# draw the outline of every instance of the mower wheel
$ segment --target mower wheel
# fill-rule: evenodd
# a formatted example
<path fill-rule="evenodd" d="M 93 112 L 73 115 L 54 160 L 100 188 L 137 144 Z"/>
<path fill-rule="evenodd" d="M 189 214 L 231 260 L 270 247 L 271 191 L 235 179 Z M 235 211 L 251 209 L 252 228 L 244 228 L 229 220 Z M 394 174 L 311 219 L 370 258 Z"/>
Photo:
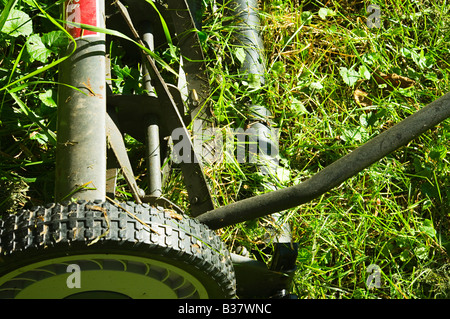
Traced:
<path fill-rule="evenodd" d="M 229 252 L 218 236 L 206 226 L 193 219 L 170 210 L 132 202 L 120 203 L 120 207 L 105 201 L 79 201 L 75 203 L 53 204 L 23 210 L 0 220 L 0 298 L 49 298 L 53 299 L 72 298 L 92 299 L 97 298 L 230 298 L 235 296 L 235 275 Z"/>

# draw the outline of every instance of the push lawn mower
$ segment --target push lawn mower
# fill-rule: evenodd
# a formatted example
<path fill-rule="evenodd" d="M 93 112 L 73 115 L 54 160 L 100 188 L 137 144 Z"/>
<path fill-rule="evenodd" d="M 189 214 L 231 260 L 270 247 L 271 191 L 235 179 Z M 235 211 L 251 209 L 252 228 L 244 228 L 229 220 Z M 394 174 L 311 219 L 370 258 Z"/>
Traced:
<path fill-rule="evenodd" d="M 279 190 L 272 186 L 268 193 L 220 207 L 215 203 L 203 170 L 204 154 L 198 154 L 187 127 L 194 119 L 203 119 L 201 130 L 210 125 L 212 116 L 206 106 L 209 93 L 208 75 L 197 30 L 201 28 L 201 1 L 171 0 L 67 0 L 63 7 L 66 29 L 75 40 L 67 49 L 70 56 L 60 67 L 60 79 L 58 109 L 56 180 L 55 203 L 21 210 L 0 220 L 0 298 L 234 298 L 287 298 L 297 256 L 297 246 L 292 242 L 288 225 L 282 224 L 274 236 L 271 264 L 231 253 L 214 230 L 241 222 L 273 214 L 275 220 L 281 211 L 306 203 L 331 189 L 450 116 L 450 95 L 447 94 L 324 169 L 304 183 Z M 234 17 L 237 41 L 245 48 L 245 62 L 242 67 L 242 74 L 264 81 L 264 66 L 256 0 L 234 0 L 229 2 L 229 14 Z M 118 35 L 135 43 L 126 50 L 130 58 L 142 60 L 145 95 L 118 95 L 112 93 L 108 49 L 111 39 Z M 189 199 L 190 215 L 162 195 L 162 184 L 165 177 L 165 168 L 171 160 L 181 169 Z M 148 185 L 147 193 L 138 187 L 124 140 L 125 133 L 145 144 Z M 158 67 L 158 56 L 153 53 L 155 47 L 163 46 L 179 49 L 180 65 L 176 83 L 166 83 Z M 270 149 L 276 148 L 270 129 L 270 113 L 263 106 L 249 105 L 258 145 L 270 145 Z M 135 201 L 119 203 L 114 197 L 119 170 L 127 183 Z M 256 165 L 268 175 L 277 165 L 273 153 L 260 150 Z M 177 160 L 171 157 L 177 141 L 183 144 L 183 152 Z"/>

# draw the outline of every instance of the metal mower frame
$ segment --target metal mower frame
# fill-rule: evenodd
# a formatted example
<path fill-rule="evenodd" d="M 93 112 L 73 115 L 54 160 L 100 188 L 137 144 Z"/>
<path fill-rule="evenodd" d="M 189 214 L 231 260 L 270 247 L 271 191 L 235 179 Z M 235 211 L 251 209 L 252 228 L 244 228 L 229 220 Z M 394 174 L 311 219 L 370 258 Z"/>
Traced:
<path fill-rule="evenodd" d="M 103 34 L 80 36 L 76 50 L 60 69 L 61 82 L 80 88 L 85 94 L 75 94 L 70 86 L 61 86 L 59 90 L 59 102 L 58 117 L 58 140 L 56 178 L 56 200 L 60 201 L 70 194 L 78 199 L 88 200 L 114 198 L 116 178 L 119 168 L 127 182 L 136 203 L 148 203 L 170 208 L 181 213 L 181 209 L 161 195 L 161 159 L 169 146 L 165 141 L 176 128 L 180 134 L 179 139 L 188 143 L 189 154 L 179 163 L 187 190 L 190 204 L 190 215 L 194 217 L 207 216 L 215 207 L 202 166 L 202 160 L 196 151 L 186 126 L 194 119 L 203 120 L 201 130 L 210 123 L 212 115 L 205 104 L 209 94 L 209 84 L 206 66 L 196 29 L 201 23 L 192 15 L 199 12 L 200 2 L 168 0 L 166 8 L 156 1 L 153 7 L 146 1 L 127 0 L 123 1 L 107 1 L 105 12 L 107 28 L 119 31 L 150 50 L 168 40 L 161 26 L 160 13 L 167 23 L 180 51 L 182 66 L 177 86 L 165 82 L 149 52 L 126 46 L 127 54 L 137 59 L 142 58 L 144 81 L 143 85 L 149 95 L 113 95 L 109 78 L 109 62 L 103 47 L 108 41 Z M 271 265 L 232 253 L 237 283 L 237 294 L 242 297 L 288 297 L 290 282 L 294 272 L 298 246 L 292 242 L 288 225 L 284 223 L 273 239 L 275 245 Z M 259 31 L 259 19 L 255 1 L 237 1 L 231 3 L 229 13 L 235 15 L 238 41 L 245 47 L 247 58 L 241 72 L 248 74 L 257 74 L 264 83 L 264 66 L 261 58 L 263 49 Z M 137 185 L 123 139 L 123 133 L 127 133 L 146 144 L 149 193 L 145 194 Z M 254 124 L 259 127 L 259 138 L 267 137 L 265 143 L 272 144 L 275 139 L 271 136 L 269 126 L 259 123 L 261 115 L 266 122 L 270 121 L 268 111 L 264 108 L 253 105 Z M 266 165 L 259 161 L 257 166 Z"/>

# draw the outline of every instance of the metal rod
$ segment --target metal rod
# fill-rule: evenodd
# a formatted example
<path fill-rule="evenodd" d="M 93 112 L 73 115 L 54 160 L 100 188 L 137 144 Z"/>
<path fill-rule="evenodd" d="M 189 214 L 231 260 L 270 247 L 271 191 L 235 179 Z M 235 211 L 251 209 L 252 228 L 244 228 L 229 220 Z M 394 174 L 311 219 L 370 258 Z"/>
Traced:
<path fill-rule="evenodd" d="M 214 204 L 202 168 L 202 166 L 196 154 L 192 151 L 187 162 L 182 161 L 180 164 L 191 205 L 191 215 L 197 216 L 213 208 Z M 148 54 L 143 53 L 145 63 L 150 75 L 154 81 L 153 85 L 158 98 L 168 107 L 165 120 L 168 127 L 175 127 L 179 129 L 177 133 L 181 140 L 185 142 L 190 150 L 194 150 L 190 139 L 190 135 L 185 126 L 182 117 L 179 112 L 174 99 L 171 94 L 168 86 L 163 79 L 154 62 Z M 134 27 L 126 8 L 119 0 L 113 1 L 121 13 L 134 36 L 142 46 L 143 42 L 140 38 L 138 33 Z"/>
<path fill-rule="evenodd" d="M 143 25 L 142 28 L 143 34 L 142 38 L 145 45 L 152 51 L 154 51 L 154 40 L 153 31 L 149 21 Z M 157 97 L 156 96 L 155 90 L 151 82 L 152 80 L 150 76 L 149 72 L 146 66 L 146 63 L 143 62 L 142 66 L 142 70 L 144 77 L 144 87 L 147 91 L 149 96 Z"/>
<path fill-rule="evenodd" d="M 160 142 L 159 125 L 157 117 L 155 114 L 151 114 L 148 123 L 146 134 L 147 147 L 146 150 L 147 163 L 148 173 L 147 171 L 148 179 L 148 194 L 159 198 L 162 194 L 161 162 L 160 147 Z M 142 26 L 143 35 L 142 37 L 143 41 L 150 50 L 154 51 L 154 40 L 153 31 L 149 20 Z M 147 91 L 149 96 L 157 97 L 156 96 L 155 90 L 151 82 L 151 77 L 144 61 L 143 65 L 144 83 L 144 87 Z"/>
<path fill-rule="evenodd" d="M 162 194 L 161 164 L 160 147 L 160 140 L 158 120 L 152 116 L 149 120 L 149 124 L 147 128 L 147 160 L 148 174 L 149 187 L 148 194 L 153 196 L 160 197 Z"/>
<path fill-rule="evenodd" d="M 76 52 L 61 64 L 59 72 L 60 82 L 77 88 L 79 91 L 64 85 L 59 86 L 57 127 L 58 137 L 56 164 L 55 201 L 59 201 L 74 198 L 88 200 L 105 199 L 106 189 L 106 93 L 105 60 L 106 51 L 105 44 L 105 34 L 91 32 L 70 26 L 66 27 L 71 31 L 76 39 Z M 65 6 L 67 20 L 74 19 L 73 16 L 81 17 L 82 21 L 87 13 L 85 6 L 90 5 L 97 9 L 96 20 L 87 23 L 103 27 L 104 21 L 104 1 L 94 0 L 79 6 Z M 73 51 L 73 44 L 70 45 L 68 52 Z M 93 17 L 90 11 L 88 17 Z"/>
<path fill-rule="evenodd" d="M 261 217 L 306 203 L 336 187 L 346 180 L 415 138 L 429 129 L 450 117 L 450 93 L 448 93 L 369 141 L 325 168 L 306 181 L 298 185 L 278 190 L 251 198 L 242 200 L 210 211 L 197 217 L 199 221 L 206 224 L 212 229 L 216 229 L 248 220 Z"/>

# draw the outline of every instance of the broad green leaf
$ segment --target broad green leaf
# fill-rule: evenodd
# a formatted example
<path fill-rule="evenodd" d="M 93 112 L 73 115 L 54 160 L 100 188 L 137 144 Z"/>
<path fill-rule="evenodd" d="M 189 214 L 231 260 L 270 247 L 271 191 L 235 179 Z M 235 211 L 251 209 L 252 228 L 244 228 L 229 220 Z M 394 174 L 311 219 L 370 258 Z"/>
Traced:
<path fill-rule="evenodd" d="M 197 30 L 197 32 L 200 42 L 204 42 L 202 43 L 206 42 L 207 38 L 208 38 L 208 34 L 206 32 Z"/>
<path fill-rule="evenodd" d="M 365 128 L 367 128 L 369 126 L 368 122 L 368 118 L 366 114 L 361 114 L 359 118 L 361 126 Z"/>
<path fill-rule="evenodd" d="M 309 11 L 303 11 L 301 14 L 301 18 L 302 24 L 307 25 L 309 24 L 313 16 L 313 13 Z"/>
<path fill-rule="evenodd" d="M 319 17 L 324 20 L 325 20 L 327 16 L 334 16 L 337 14 L 334 11 L 328 8 L 321 8 L 318 13 Z"/>
<path fill-rule="evenodd" d="M 34 5 L 34 4 L 33 0 L 22 0 L 23 3 L 25 3 L 31 7 L 35 6 Z"/>
<path fill-rule="evenodd" d="M 57 65 L 66 59 L 75 52 L 77 46 L 75 41 L 72 36 L 68 33 L 62 25 L 57 22 L 54 18 L 49 15 L 33 0 L 34 6 L 40 10 L 42 14 L 58 28 L 65 33 L 74 45 L 72 50 L 73 51 L 61 58 L 45 65 L 41 68 L 34 71 L 0 88 L 0 91 L 5 90 L 9 91 L 11 93 L 17 92 L 14 88 L 10 88 L 20 82 L 22 82 L 39 74 Z"/>
<path fill-rule="evenodd" d="M 242 64 L 244 64 L 246 57 L 246 53 L 244 49 L 245 48 L 239 47 L 235 49 L 235 56 L 239 61 Z"/>
<path fill-rule="evenodd" d="M 323 89 L 323 85 L 319 82 L 313 82 L 308 86 L 312 89 L 320 90 Z"/>
<path fill-rule="evenodd" d="M 359 74 L 362 79 L 369 80 L 371 76 L 370 72 L 365 65 L 362 65 L 359 69 Z"/>
<path fill-rule="evenodd" d="M 41 128 L 43 132 L 47 137 L 51 144 L 55 146 L 56 144 L 56 134 L 41 123 L 41 119 L 39 119 L 37 115 L 14 93 L 10 92 L 8 92 L 15 101 L 19 107 L 22 113 L 26 115 L 30 120 Z"/>
<path fill-rule="evenodd" d="M 429 181 L 426 181 L 426 182 L 420 185 L 420 190 L 421 188 L 422 193 L 430 197 L 431 198 L 438 198 L 440 197 L 439 186 L 434 184 Z M 431 173 L 429 170 L 428 172 L 431 174 Z"/>
<path fill-rule="evenodd" d="M 43 93 L 40 93 L 38 96 L 41 101 L 47 106 L 52 107 L 56 107 L 57 105 L 53 98 L 53 92 L 51 88 Z"/>
<path fill-rule="evenodd" d="M 411 50 L 407 49 L 409 48 L 402 47 L 400 50 L 400 54 L 401 53 L 403 57 L 410 58 L 412 54 Z"/>
<path fill-rule="evenodd" d="M 411 57 L 412 59 L 416 64 L 419 68 L 423 69 L 427 67 L 426 62 L 426 60 L 423 49 L 419 52 L 421 53 L 414 52 L 416 51 L 411 51 Z"/>
<path fill-rule="evenodd" d="M 172 44 L 172 40 L 171 38 L 169 29 L 163 17 L 156 6 L 152 0 L 145 0 L 146 2 L 150 4 L 157 13 L 159 16 L 161 24 L 163 28 L 164 33 L 166 37 L 167 42 L 170 44 Z"/>
<path fill-rule="evenodd" d="M 52 51 L 48 49 L 47 48 L 42 41 L 42 40 L 38 34 L 32 34 L 28 39 L 26 45 L 28 54 L 30 55 L 31 61 L 37 60 L 43 63 L 46 63 L 48 58 L 52 55 Z"/>
<path fill-rule="evenodd" d="M 414 249 L 414 255 L 418 258 L 424 260 L 426 260 L 428 257 L 428 250 L 426 246 L 421 246 Z"/>
<path fill-rule="evenodd" d="M 278 61 L 274 63 L 271 70 L 272 70 L 273 73 L 277 75 L 283 75 L 285 72 L 285 67 L 283 62 L 282 61 Z"/>
<path fill-rule="evenodd" d="M 379 53 L 371 52 L 367 52 L 369 53 L 364 53 L 362 56 L 362 61 L 367 64 L 372 65 L 376 63 L 381 59 L 380 55 Z"/>
<path fill-rule="evenodd" d="M 399 257 L 402 262 L 405 262 L 411 259 L 410 253 L 409 250 L 405 250 L 400 253 Z"/>
<path fill-rule="evenodd" d="M 4 29 L 3 28 L 3 27 L 8 19 L 8 17 L 12 9 L 16 4 L 18 0 L 10 0 L 6 3 L 5 1 L 4 3 L 4 7 L 0 15 L 0 30 Z"/>
<path fill-rule="evenodd" d="M 345 67 L 340 67 L 340 72 L 339 72 L 342 77 L 344 82 L 350 86 L 353 86 L 359 79 L 359 73 L 352 69 L 349 70 Z"/>
<path fill-rule="evenodd" d="M 293 99 L 292 97 L 290 108 L 298 114 L 309 114 L 309 113 L 304 105 L 301 101 L 294 97 Z"/>
<path fill-rule="evenodd" d="M 249 74 L 248 78 L 249 84 L 249 88 L 253 89 L 257 89 L 261 88 L 261 76 L 257 74 Z"/>
<path fill-rule="evenodd" d="M 340 138 L 346 142 L 354 142 L 352 143 L 358 142 L 362 142 L 368 138 L 369 136 L 365 128 L 361 126 L 358 127 L 354 129 L 345 129 L 340 137 Z"/>
<path fill-rule="evenodd" d="M 422 224 L 423 225 L 419 226 L 419 230 L 424 233 L 433 238 L 434 237 L 436 236 L 436 231 L 434 228 L 432 220 L 426 219 L 422 222 Z"/>
<path fill-rule="evenodd" d="M 424 73 L 423 75 L 426 79 L 434 82 L 438 81 L 438 77 L 436 73 L 434 72 L 426 72 L 428 73 Z"/>
<path fill-rule="evenodd" d="M 278 180 L 282 183 L 282 184 L 287 183 L 290 181 L 290 170 L 280 166 L 277 167 L 277 172 L 276 172 Z"/>
<path fill-rule="evenodd" d="M 429 155 L 433 160 L 438 161 L 442 160 L 446 158 L 448 152 L 447 148 L 443 145 L 436 145 L 431 151 Z"/>
<path fill-rule="evenodd" d="M 434 57 L 430 54 L 431 55 L 426 55 L 423 49 L 418 53 L 415 49 L 411 50 L 407 48 L 402 48 L 401 47 L 400 52 L 404 57 L 412 59 L 420 69 L 431 68 L 435 62 Z"/>
<path fill-rule="evenodd" d="M 23 35 L 24 36 L 28 36 L 33 33 L 33 29 L 32 22 L 28 14 L 20 10 L 12 9 L 6 21 L 5 22 L 1 31 L 11 36 L 16 37 Z"/>
<path fill-rule="evenodd" d="M 47 135 L 41 133 L 35 132 L 29 135 L 31 140 L 35 140 L 39 142 L 39 144 L 43 145 L 47 144 L 48 140 L 48 139 Z"/>
<path fill-rule="evenodd" d="M 63 31 L 57 30 L 42 35 L 42 41 L 46 46 L 48 48 L 53 51 L 56 51 L 57 49 L 66 47 L 69 43 L 69 40 L 67 36 Z"/>

